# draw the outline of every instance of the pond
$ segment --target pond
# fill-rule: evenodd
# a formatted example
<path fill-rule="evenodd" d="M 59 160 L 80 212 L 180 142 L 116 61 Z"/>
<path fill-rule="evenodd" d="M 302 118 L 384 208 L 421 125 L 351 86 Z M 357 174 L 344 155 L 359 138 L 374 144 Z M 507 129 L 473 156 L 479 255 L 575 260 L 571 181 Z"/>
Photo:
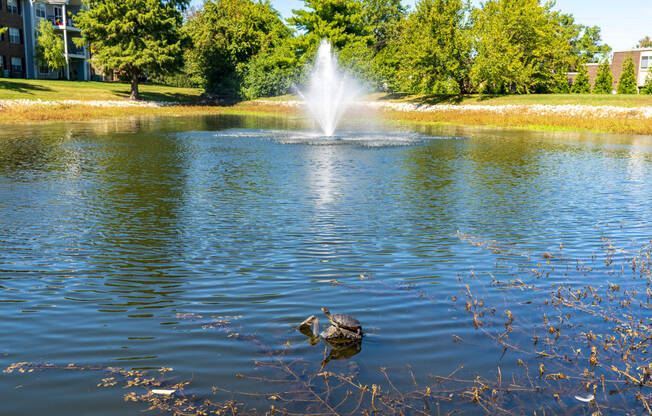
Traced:
<path fill-rule="evenodd" d="M 153 415 L 237 408 L 242 413 L 280 409 L 301 413 L 357 414 L 365 409 L 388 415 L 402 406 L 405 413 L 434 414 L 460 410 L 467 413 L 546 409 L 555 413 L 581 414 L 643 408 L 635 393 L 615 395 L 599 386 L 590 404 L 573 397 L 588 395 L 583 383 L 597 381 L 603 373 L 617 384 L 627 377 L 610 372 L 609 365 L 589 367 L 592 352 L 589 332 L 607 331 L 610 324 L 592 314 L 575 317 L 571 328 L 559 307 L 545 316 L 560 325 L 539 322 L 556 284 L 604 290 L 643 294 L 642 310 L 626 313 L 650 316 L 643 282 L 631 259 L 651 244 L 652 137 L 449 128 L 345 125 L 336 140 L 314 137 L 301 119 L 222 116 L 131 120 L 82 124 L 48 124 L 3 128 L 0 139 L 0 369 L 1 414 L 94 415 L 132 415 L 153 407 Z M 314 345 L 295 326 L 313 313 L 327 326 L 321 306 L 357 317 L 366 333 L 360 346 L 341 353 L 321 341 Z M 573 347 L 577 364 L 556 364 L 551 356 L 564 354 L 554 339 Z M 532 342 L 532 328 L 540 325 L 540 343 Z M 174 390 L 171 395 L 147 393 L 154 388 Z M 557 370 L 566 377 L 547 377 Z"/>

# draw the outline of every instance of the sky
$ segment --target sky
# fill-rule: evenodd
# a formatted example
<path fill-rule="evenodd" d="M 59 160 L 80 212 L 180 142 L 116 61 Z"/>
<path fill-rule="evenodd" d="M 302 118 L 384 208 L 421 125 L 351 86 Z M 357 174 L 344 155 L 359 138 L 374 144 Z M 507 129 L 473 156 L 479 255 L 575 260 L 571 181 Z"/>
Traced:
<path fill-rule="evenodd" d="M 616 50 L 630 49 L 636 45 L 637 41 L 647 35 L 652 36 L 652 3 L 648 0 L 557 0 L 555 9 L 572 14 L 578 23 L 590 26 L 597 25 L 602 29 L 602 40 Z M 304 4 L 303 0 L 272 0 L 271 2 L 284 18 L 290 17 L 293 9 L 300 9 Z M 202 4 L 203 0 L 192 0 L 193 5 L 198 6 Z M 415 0 L 404 0 L 404 3 L 413 7 Z M 480 0 L 472 0 L 475 5 L 480 5 Z"/>

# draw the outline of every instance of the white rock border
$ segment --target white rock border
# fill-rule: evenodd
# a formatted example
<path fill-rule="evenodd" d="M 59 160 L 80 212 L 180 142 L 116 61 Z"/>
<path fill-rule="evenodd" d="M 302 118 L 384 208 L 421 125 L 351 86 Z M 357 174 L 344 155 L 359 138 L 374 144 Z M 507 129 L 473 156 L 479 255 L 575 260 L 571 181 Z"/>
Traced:
<path fill-rule="evenodd" d="M 551 115 L 573 117 L 612 118 L 629 118 L 652 119 L 652 107 L 628 107 L 606 106 L 570 105 L 547 105 L 541 104 L 519 105 L 459 105 L 441 104 L 431 105 L 425 104 L 403 103 L 371 101 L 359 101 L 353 105 L 382 110 L 387 110 L 405 112 L 473 112 L 482 111 L 497 114 L 518 114 Z M 255 100 L 254 103 L 282 105 L 292 107 L 300 107 L 304 105 L 302 101 L 275 101 Z"/>

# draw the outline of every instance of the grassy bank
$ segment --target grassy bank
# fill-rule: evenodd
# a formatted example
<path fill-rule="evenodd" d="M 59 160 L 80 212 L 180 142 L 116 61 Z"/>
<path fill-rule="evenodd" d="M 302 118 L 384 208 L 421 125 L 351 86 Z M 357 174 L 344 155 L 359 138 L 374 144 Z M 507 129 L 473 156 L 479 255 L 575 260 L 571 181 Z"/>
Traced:
<path fill-rule="evenodd" d="M 385 119 L 403 123 L 461 125 L 544 130 L 585 131 L 609 133 L 652 135 L 652 119 L 641 117 L 635 113 L 622 113 L 599 117 L 588 114 L 579 115 L 566 112 L 546 113 L 526 112 L 521 107 L 497 112 L 474 106 L 541 105 L 564 105 L 609 106 L 626 108 L 643 107 L 652 107 L 652 96 L 642 95 L 568 95 L 452 96 L 419 96 L 376 94 L 365 97 L 367 101 L 395 104 L 447 104 L 427 111 L 405 111 L 389 108 L 378 110 Z M 140 87 L 143 101 L 158 101 L 175 102 L 183 105 L 168 107 L 135 106 L 131 107 L 94 107 L 82 104 L 34 105 L 13 104 L 0 108 L 0 124 L 15 124 L 48 121 L 85 121 L 133 116 L 179 116 L 225 114 L 250 114 L 274 116 L 298 115 L 300 111 L 297 107 L 283 105 L 284 101 L 297 100 L 294 96 L 276 97 L 262 101 L 241 103 L 233 106 L 211 106 L 199 105 L 201 91 L 197 89 L 144 84 Z M 121 83 L 77 82 L 38 80 L 20 80 L 0 79 L 0 100 L 30 100 L 59 101 L 66 100 L 89 101 L 128 101 L 129 85 Z"/>
<path fill-rule="evenodd" d="M 15 100 L 19 99 L 34 100 L 79 100 L 83 101 L 98 100 L 128 100 L 130 93 L 130 85 L 123 83 L 93 82 L 46 80 L 12 79 L 0 78 L 0 100 Z M 180 88 L 161 85 L 142 84 L 139 89 L 142 100 L 151 101 L 168 101 L 184 103 L 196 103 L 201 95 L 201 90 L 193 88 Z"/>

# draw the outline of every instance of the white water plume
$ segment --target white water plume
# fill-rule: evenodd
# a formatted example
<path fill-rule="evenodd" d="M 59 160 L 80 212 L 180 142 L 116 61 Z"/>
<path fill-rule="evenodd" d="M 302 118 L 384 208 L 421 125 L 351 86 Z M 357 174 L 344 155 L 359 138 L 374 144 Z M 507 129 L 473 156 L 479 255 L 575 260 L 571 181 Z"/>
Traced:
<path fill-rule="evenodd" d="M 351 79 L 338 69 L 337 60 L 328 41 L 324 38 L 320 44 L 310 78 L 307 92 L 299 91 L 313 118 L 319 125 L 324 135 L 328 137 L 333 136 L 341 117 L 359 94 L 359 89 Z"/>

